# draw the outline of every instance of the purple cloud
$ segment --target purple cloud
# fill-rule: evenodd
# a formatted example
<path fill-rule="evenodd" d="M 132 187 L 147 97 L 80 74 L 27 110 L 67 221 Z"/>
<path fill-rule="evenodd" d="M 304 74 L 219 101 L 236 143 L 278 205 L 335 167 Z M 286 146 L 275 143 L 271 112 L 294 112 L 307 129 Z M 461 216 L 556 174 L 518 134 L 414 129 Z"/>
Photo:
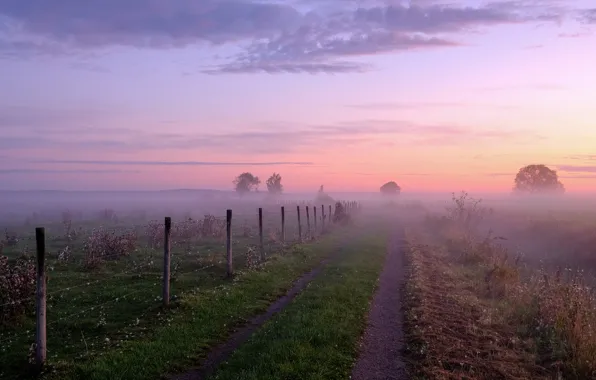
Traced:
<path fill-rule="evenodd" d="M 592 8 L 594 9 L 587 9 L 580 11 L 580 15 L 579 17 L 580 21 L 586 24 L 596 24 L 596 8 Z"/>
<path fill-rule="evenodd" d="M 519 106 L 509 105 L 483 104 L 477 104 L 461 102 L 392 102 L 388 103 L 368 103 L 347 105 L 346 107 L 359 109 L 372 110 L 389 110 L 412 109 L 444 108 L 463 108 L 480 107 L 487 108 L 506 109 L 508 110 L 521 108 Z"/>
<path fill-rule="evenodd" d="M 141 173 L 137 170 L 87 170 L 83 169 L 79 170 L 71 170 L 49 169 L 26 169 L 0 169 L 0 174 L 66 174 L 64 173 L 72 174 L 104 174 L 127 173 Z"/>
<path fill-rule="evenodd" d="M 567 172 L 584 173 L 596 173 L 596 166 L 589 166 L 569 165 L 560 165 L 557 167 L 559 171 Z"/>
<path fill-rule="evenodd" d="M 575 160 L 580 160 L 589 161 L 596 160 L 596 155 L 570 155 L 572 156 L 567 156 L 564 158 Z"/>
<path fill-rule="evenodd" d="M 301 14 L 291 6 L 253 1 L 233 0 L 172 0 L 91 0 L 83 2 L 76 0 L 3 0 L 0 4 L 0 14 L 31 35 L 45 37 L 51 40 L 82 48 L 119 45 L 143 47 L 167 47 L 188 45 L 200 41 L 215 43 L 222 43 L 241 39 L 265 37 L 300 21 Z"/>
<path fill-rule="evenodd" d="M 460 36 L 476 28 L 513 23 L 555 21 L 560 17 L 561 10 L 521 1 L 510 1 L 474 7 L 438 3 L 434 1 L 417 1 L 408 6 L 388 2 L 324 0 L 308 1 L 308 12 L 304 6 L 306 1 L 268 2 L 252 0 L 86 0 L 2 0 L 0 4 L 0 17 L 6 20 L 0 28 L 0 57 L 20 57 L 35 54 L 56 55 L 119 46 L 150 48 L 169 48 L 203 44 L 234 44 L 243 51 L 220 65 L 205 69 L 205 73 L 339 73 L 368 71 L 371 65 L 345 61 L 351 57 L 422 49 L 461 46 Z"/>
<path fill-rule="evenodd" d="M 168 149 L 209 151 L 231 149 L 238 154 L 258 153 L 273 154 L 323 149 L 333 146 L 347 146 L 370 142 L 377 144 L 381 141 L 399 144 L 422 143 L 445 145 L 457 145 L 465 142 L 502 140 L 513 141 L 534 140 L 541 137 L 532 131 L 526 130 L 509 131 L 502 129 L 491 129 L 480 127 L 443 124 L 421 124 L 400 120 L 378 120 L 372 119 L 316 125 L 306 125 L 280 122 L 256 124 L 247 130 L 231 133 L 198 132 L 194 133 L 158 133 L 139 129 L 97 127 L 80 122 L 97 114 L 95 110 L 73 110 L 70 118 L 67 111 L 48 111 L 46 118 L 43 110 L 27 108 L 9 108 L 10 112 L 2 113 L 0 108 L 0 128 L 4 131 L 0 140 L 0 150 L 14 154 L 28 150 L 58 149 L 69 154 L 100 152 L 104 155 L 110 153 L 145 152 Z"/>
<path fill-rule="evenodd" d="M 120 161 L 98 160 L 31 160 L 30 163 L 55 164 L 95 165 L 122 166 L 206 166 L 311 166 L 315 163 L 309 162 L 227 162 L 205 161 Z"/>

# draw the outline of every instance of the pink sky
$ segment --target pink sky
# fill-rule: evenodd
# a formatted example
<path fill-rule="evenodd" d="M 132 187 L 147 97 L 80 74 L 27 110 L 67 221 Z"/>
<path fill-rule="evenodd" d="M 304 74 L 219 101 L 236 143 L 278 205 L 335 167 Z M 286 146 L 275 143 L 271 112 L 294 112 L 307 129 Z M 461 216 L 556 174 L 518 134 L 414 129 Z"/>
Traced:
<path fill-rule="evenodd" d="M 557 170 L 569 192 L 596 191 L 596 130 L 594 123 L 596 76 L 596 12 L 592 1 L 553 0 L 509 2 L 451 1 L 449 6 L 436 5 L 441 1 L 404 2 L 319 0 L 257 3 L 250 0 L 206 1 L 200 3 L 138 0 L 130 3 L 86 1 L 87 11 L 76 0 L 56 0 L 44 14 L 45 3 L 26 0 L 0 2 L 0 78 L 0 189 L 125 190 L 191 188 L 231 189 L 234 176 L 248 170 L 265 180 L 272 172 L 280 172 L 287 191 L 314 191 L 322 184 L 331 191 L 375 191 L 386 181 L 395 180 L 407 191 L 510 191 L 516 171 L 526 164 L 543 163 Z"/>

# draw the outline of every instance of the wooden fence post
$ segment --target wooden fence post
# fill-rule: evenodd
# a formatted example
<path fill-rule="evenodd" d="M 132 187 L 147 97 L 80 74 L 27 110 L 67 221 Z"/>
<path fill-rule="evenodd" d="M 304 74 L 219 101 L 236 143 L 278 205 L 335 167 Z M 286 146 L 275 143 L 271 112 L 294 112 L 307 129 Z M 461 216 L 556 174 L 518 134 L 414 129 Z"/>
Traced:
<path fill-rule="evenodd" d="M 166 307 L 169 305 L 170 297 L 170 271 L 171 249 L 171 217 L 165 217 L 164 226 L 164 245 L 163 268 L 163 278 L 162 295 L 162 299 L 164 307 Z"/>
<path fill-rule="evenodd" d="M 298 204 L 297 208 L 297 212 L 298 228 L 299 241 L 302 242 L 302 233 L 301 220 L 300 207 Z"/>
<path fill-rule="evenodd" d="M 227 233 L 226 238 L 227 274 L 230 278 L 233 274 L 232 239 L 232 230 L 231 226 L 232 220 L 232 210 L 228 209 L 226 213 L 226 229 Z"/>
<path fill-rule="evenodd" d="M 317 229 L 317 208 L 318 207 L 314 206 L 313 207 L 314 216 L 313 214 L 314 226 L 314 235 L 316 235 Z"/>
<path fill-rule="evenodd" d="M 325 228 L 325 212 L 324 205 L 321 205 L 321 210 L 322 226 L 322 232 L 324 232 Z"/>
<path fill-rule="evenodd" d="M 46 293 L 47 289 L 45 267 L 45 228 L 41 227 L 36 228 L 36 244 L 37 262 L 36 297 L 36 363 L 39 369 L 41 370 L 46 360 L 47 355 L 46 308 Z"/>
<path fill-rule="evenodd" d="M 332 207 L 333 206 L 329 205 L 329 226 L 331 226 L 332 218 Z"/>
<path fill-rule="evenodd" d="M 259 231 L 260 251 L 260 257 L 262 261 L 264 258 L 264 252 L 263 233 L 263 209 L 259 208 Z"/>
<path fill-rule="evenodd" d="M 282 243 L 285 243 L 285 208 L 283 205 L 281 208 L 281 239 Z"/>
<path fill-rule="evenodd" d="M 310 218 L 309 211 L 309 206 L 306 206 L 306 210 L 307 226 L 307 238 L 310 238 L 311 236 Z"/>

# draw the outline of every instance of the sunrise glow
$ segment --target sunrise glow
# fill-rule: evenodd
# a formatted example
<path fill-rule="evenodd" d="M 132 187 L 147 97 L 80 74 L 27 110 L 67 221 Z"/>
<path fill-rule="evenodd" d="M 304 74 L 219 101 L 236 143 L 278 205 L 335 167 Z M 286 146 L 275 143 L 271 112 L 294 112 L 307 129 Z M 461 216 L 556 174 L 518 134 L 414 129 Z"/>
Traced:
<path fill-rule="evenodd" d="M 592 118 L 596 103 L 596 43 L 593 1 L 509 2 L 450 1 L 448 13 L 438 1 L 410 2 L 276 1 L 255 3 L 249 0 L 185 2 L 154 1 L 139 10 L 128 3 L 92 1 L 84 3 L 70 0 L 42 3 L 22 0 L 0 2 L 0 190 L 82 190 L 232 189 L 232 178 L 247 170 L 265 179 L 273 172 L 281 173 L 286 191 L 314 191 L 322 184 L 331 191 L 377 191 L 381 184 L 395 179 L 405 191 L 510 191 L 516 172 L 525 164 L 542 163 L 556 170 L 569 192 L 596 191 L 596 129 Z M 334 21 L 339 12 L 347 21 L 340 25 Z M 192 15 L 191 24 L 182 15 Z"/>

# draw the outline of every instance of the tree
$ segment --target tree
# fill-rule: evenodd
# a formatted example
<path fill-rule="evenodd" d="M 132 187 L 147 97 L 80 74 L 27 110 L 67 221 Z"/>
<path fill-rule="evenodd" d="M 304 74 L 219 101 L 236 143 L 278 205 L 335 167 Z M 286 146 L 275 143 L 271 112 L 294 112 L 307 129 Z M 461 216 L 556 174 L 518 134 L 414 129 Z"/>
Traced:
<path fill-rule="evenodd" d="M 321 185 L 317 193 L 316 200 L 317 202 L 324 203 L 333 203 L 334 201 L 334 199 L 326 193 L 325 193 L 323 184 Z"/>
<path fill-rule="evenodd" d="M 544 193 L 564 193 L 565 189 L 563 184 L 559 180 L 556 171 L 551 169 L 544 165 L 540 164 L 533 164 L 521 168 L 514 179 L 514 191 L 520 193 L 529 193 L 533 194 Z"/>
<path fill-rule="evenodd" d="M 266 185 L 269 193 L 274 195 L 281 194 L 283 191 L 283 186 L 281 183 L 282 178 L 280 174 L 276 173 L 273 173 L 268 179 L 266 182 Z"/>
<path fill-rule="evenodd" d="M 235 191 L 242 195 L 246 194 L 254 189 L 256 189 L 261 182 L 259 178 L 248 172 L 245 172 L 236 177 L 233 182 L 235 186 Z"/>
<path fill-rule="evenodd" d="M 380 187 L 380 192 L 385 195 L 396 195 L 400 194 L 401 190 L 400 186 L 395 182 L 391 181 L 386 183 Z"/>

